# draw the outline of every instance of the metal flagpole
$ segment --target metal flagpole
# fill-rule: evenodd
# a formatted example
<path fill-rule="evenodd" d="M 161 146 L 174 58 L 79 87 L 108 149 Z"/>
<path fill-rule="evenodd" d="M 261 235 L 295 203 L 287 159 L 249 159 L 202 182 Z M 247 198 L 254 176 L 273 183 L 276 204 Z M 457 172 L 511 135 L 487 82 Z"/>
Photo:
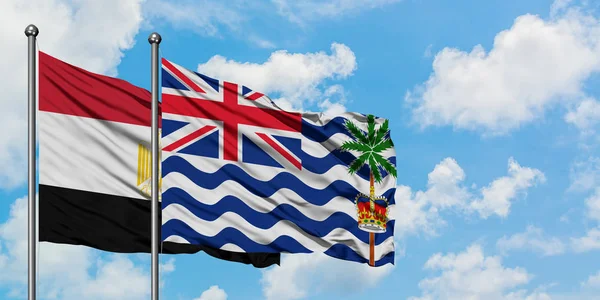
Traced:
<path fill-rule="evenodd" d="M 151 283 L 151 300 L 158 300 L 159 286 L 159 265 L 158 261 L 159 233 L 158 203 L 159 185 L 159 150 L 158 117 L 158 87 L 159 57 L 158 53 L 161 36 L 157 33 L 153 33 L 149 36 L 148 40 L 151 45 L 151 83 L 152 101 L 151 108 L 152 112 L 151 125 L 151 156 L 152 160 L 151 193 Z"/>
<path fill-rule="evenodd" d="M 28 300 L 36 300 L 36 245 L 37 241 L 36 232 L 36 161 L 36 66 L 36 38 L 39 32 L 38 28 L 32 24 L 26 27 L 25 34 L 28 39 Z"/>

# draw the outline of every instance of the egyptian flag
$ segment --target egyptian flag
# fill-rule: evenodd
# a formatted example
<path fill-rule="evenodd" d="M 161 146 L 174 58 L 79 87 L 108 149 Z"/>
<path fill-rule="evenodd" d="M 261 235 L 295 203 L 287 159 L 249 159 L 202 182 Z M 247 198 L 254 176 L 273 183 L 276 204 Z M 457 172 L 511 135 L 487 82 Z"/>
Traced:
<path fill-rule="evenodd" d="M 151 112 L 151 93 L 122 80 L 92 73 L 61 61 L 39 51 L 39 111 L 38 115 L 39 147 L 39 241 L 87 246 L 106 251 L 123 253 L 150 252 L 151 236 L 150 166 Z M 159 249 L 168 254 L 205 252 L 216 258 L 249 264 L 262 268 L 279 263 L 281 257 L 275 253 L 240 253 L 205 247 L 164 242 Z"/>

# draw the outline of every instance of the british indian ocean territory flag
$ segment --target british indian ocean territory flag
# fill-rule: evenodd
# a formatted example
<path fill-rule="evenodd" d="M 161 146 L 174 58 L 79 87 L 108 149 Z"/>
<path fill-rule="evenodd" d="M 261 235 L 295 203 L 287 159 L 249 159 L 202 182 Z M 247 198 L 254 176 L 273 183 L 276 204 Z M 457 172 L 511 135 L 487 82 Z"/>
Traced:
<path fill-rule="evenodd" d="M 320 252 L 336 258 L 379 266 L 394 262 L 394 231 L 395 153 L 386 120 L 356 113 L 329 116 L 319 113 L 300 113 L 281 110 L 268 96 L 242 85 L 213 78 L 188 70 L 163 58 L 162 63 L 162 202 L 162 240 L 176 243 L 197 244 L 238 252 L 306 253 Z"/>

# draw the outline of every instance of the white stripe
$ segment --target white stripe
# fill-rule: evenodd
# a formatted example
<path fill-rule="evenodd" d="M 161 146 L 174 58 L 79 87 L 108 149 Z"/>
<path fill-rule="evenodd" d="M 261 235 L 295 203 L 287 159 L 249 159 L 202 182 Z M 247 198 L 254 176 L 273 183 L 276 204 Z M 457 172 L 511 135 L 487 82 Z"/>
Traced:
<path fill-rule="evenodd" d="M 368 194 L 370 188 L 369 181 L 358 176 L 348 174 L 348 170 L 346 166 L 340 165 L 336 165 L 323 174 L 316 174 L 311 172 L 306 169 L 299 170 L 295 168 L 284 169 L 247 163 L 220 160 L 193 155 L 178 153 L 162 152 L 162 159 L 165 160 L 171 156 L 179 156 L 206 173 L 215 173 L 224 166 L 229 164 L 237 166 L 243 170 L 250 176 L 261 181 L 268 181 L 272 179 L 280 173 L 285 172 L 289 173 L 296 177 L 307 185 L 316 189 L 324 189 L 336 180 L 342 180 L 347 182 L 352 186 L 363 193 Z M 396 179 L 391 176 L 387 176 L 383 178 L 381 183 L 375 183 L 375 187 L 376 193 L 383 193 L 396 185 Z M 168 174 L 163 180 L 163 187 L 176 186 L 180 183 L 175 180 L 167 178 Z"/>
<path fill-rule="evenodd" d="M 138 143 L 142 143 L 146 148 L 150 149 L 150 127 L 129 124 L 41 111 L 38 113 L 39 131 L 39 184 L 142 199 L 149 199 L 141 194 L 137 186 Z"/>
<path fill-rule="evenodd" d="M 248 136 L 254 143 L 272 158 L 282 166 L 286 169 L 297 169 L 297 167 L 289 160 L 281 154 L 273 147 L 271 146 L 265 141 L 255 133 Z M 278 141 L 269 135 L 266 135 L 266 138 L 278 145 L 286 152 L 291 156 L 298 162 L 301 163 L 301 160 L 293 153 L 289 149 L 283 145 Z"/>
<path fill-rule="evenodd" d="M 326 115 L 322 113 L 316 112 L 302 112 L 302 116 L 305 121 L 311 124 L 318 126 L 323 126 L 328 124 L 332 120 L 337 117 L 342 117 L 349 120 L 353 121 L 358 127 L 367 132 L 367 122 L 368 118 L 364 115 L 359 113 L 352 112 L 348 112 L 337 115 Z M 375 122 L 376 128 L 382 124 L 386 120 L 383 118 L 375 118 Z"/>
<path fill-rule="evenodd" d="M 312 251 L 319 252 L 323 252 L 327 250 L 335 244 L 339 243 L 344 244 L 352 249 L 365 258 L 369 258 L 370 250 L 369 244 L 358 240 L 353 234 L 346 230 L 341 228 L 337 228 L 333 230 L 325 236 L 321 238 L 310 235 L 299 228 L 292 222 L 285 220 L 280 221 L 268 229 L 263 229 L 255 227 L 240 216 L 234 213 L 229 212 L 225 213 L 213 221 L 208 221 L 200 219 L 184 207 L 176 204 L 173 204 L 162 210 L 162 223 L 163 225 L 170 220 L 177 219 L 185 223 L 193 230 L 205 236 L 214 237 L 225 228 L 230 227 L 235 228 L 251 240 L 259 244 L 266 245 L 271 243 L 279 237 L 286 235 L 296 240 L 303 246 Z M 384 256 L 394 250 L 393 236 L 391 236 L 380 244 L 375 246 L 375 260 L 379 260 Z M 171 241 L 171 237 L 167 237 L 164 241 Z"/>
<path fill-rule="evenodd" d="M 351 141 L 351 138 L 344 134 L 340 133 L 336 133 L 326 140 L 322 142 L 316 142 L 311 140 L 305 139 L 302 140 L 302 150 L 307 154 L 316 158 L 322 158 L 326 156 L 335 150 L 340 149 L 344 142 Z M 396 155 L 395 148 L 393 147 L 378 153 L 385 158 L 388 158 Z M 351 151 L 355 156 L 360 155 L 356 151 Z"/>
<path fill-rule="evenodd" d="M 246 97 L 247 97 L 257 92 L 253 92 L 248 95 L 243 95 L 243 85 L 241 84 L 237 84 L 238 90 L 238 92 L 237 101 L 239 105 L 255 107 L 262 108 L 259 101 L 246 99 Z M 273 109 L 274 109 L 274 107 L 268 107 L 266 108 Z M 257 99 L 258 100 L 261 98 Z"/>
<path fill-rule="evenodd" d="M 263 128 L 254 126 L 242 125 L 240 127 L 240 131 L 244 130 L 244 134 L 252 134 L 248 132 L 259 132 L 274 136 L 279 136 L 293 138 L 301 138 L 301 147 L 304 153 L 316 158 L 322 158 L 326 156 L 336 149 L 339 149 L 344 142 L 353 140 L 348 135 L 341 133 L 336 133 L 323 142 L 317 142 L 309 139 L 301 135 L 301 134 L 288 131 Z M 380 153 L 382 156 L 387 157 L 395 156 L 395 150 L 392 148 Z M 262 144 L 266 142 L 259 138 Z M 278 143 L 284 148 L 282 144 Z"/>
<path fill-rule="evenodd" d="M 191 88 L 190 91 L 193 95 L 196 95 L 192 97 L 198 97 L 215 100 L 222 99 L 222 93 L 217 92 L 206 82 L 196 74 L 194 72 L 176 64 L 171 61 L 168 61 L 185 76 L 190 80 L 199 86 L 206 93 L 200 93 L 193 91 Z M 218 85 L 220 86 L 220 89 L 222 89 L 221 81 L 218 81 Z M 179 81 L 183 83 L 181 79 L 177 76 L 173 77 L 180 80 Z M 164 65 L 163 66 L 164 69 L 168 70 Z M 163 88 L 164 93 L 166 89 Z"/>
<path fill-rule="evenodd" d="M 244 253 L 244 250 L 240 247 L 236 245 L 231 243 L 226 243 L 228 244 L 225 244 L 221 247 L 219 248 L 222 250 L 234 252 L 240 253 Z M 189 245 L 189 242 L 188 243 Z"/>
<path fill-rule="evenodd" d="M 237 154 L 237 160 L 235 161 L 242 161 L 243 159 L 243 133 L 239 125 L 237 127 L 237 134 L 235 142 L 237 146 L 236 148 Z M 224 142 L 219 144 L 220 148 L 223 153 L 225 152 L 225 143 L 228 143 L 229 141 L 222 140 Z M 220 132 L 225 132 L 224 128 L 223 130 L 220 130 Z"/>
<path fill-rule="evenodd" d="M 175 235 L 171 235 L 162 241 L 171 242 L 182 244 L 191 244 L 189 241 L 184 238 L 180 236 Z M 240 251 L 237 252 L 244 252 L 243 249 Z M 230 244 L 225 244 L 228 245 Z"/>
<path fill-rule="evenodd" d="M 162 115 L 162 119 L 167 120 L 171 120 L 184 122 L 189 123 L 196 121 L 196 120 L 200 118 L 197 117 L 189 116 L 173 114 L 163 112 Z M 215 122 L 219 122 L 221 121 L 212 120 L 211 121 Z"/>
<path fill-rule="evenodd" d="M 276 129 L 257 126 L 245 124 L 240 124 L 238 129 L 248 135 L 257 132 L 264 133 L 268 135 L 272 135 L 285 137 L 301 139 L 302 137 L 301 132 L 297 132 L 286 130 Z"/>
<path fill-rule="evenodd" d="M 318 158 L 322 158 L 328 155 L 335 150 L 340 149 L 341 145 L 346 141 L 352 140 L 347 135 L 340 133 L 336 133 L 326 140 L 320 143 L 307 139 L 303 139 L 302 144 L 302 150 L 307 154 L 314 157 Z"/>
<path fill-rule="evenodd" d="M 263 97 L 264 97 L 264 94 L 259 92 L 253 91 L 251 91 L 251 92 L 245 95 L 242 96 L 245 98 L 249 98 L 255 95 L 256 94 L 261 94 L 262 96 L 258 98 L 254 99 L 256 100 L 251 100 L 247 99 L 250 101 L 254 101 L 258 100 Z"/>
<path fill-rule="evenodd" d="M 195 93 L 196 93 L 192 87 L 190 86 L 178 76 L 175 74 L 168 68 L 164 65 L 163 64 L 163 69 L 167 72 L 173 77 L 181 84 L 185 86 L 186 88 Z"/>
<path fill-rule="evenodd" d="M 215 125 L 210 125 L 196 126 L 189 124 L 162 138 L 161 143 L 161 148 L 165 148 L 198 130 L 206 126 L 217 126 Z M 218 130 L 218 126 L 201 135 L 191 140 L 170 151 L 171 152 L 176 152 L 203 138 L 204 138 Z"/>
<path fill-rule="evenodd" d="M 163 113 L 163 120 L 171 120 L 189 123 L 181 128 L 161 138 L 161 142 L 162 148 L 177 141 L 196 130 L 208 125 L 211 126 L 215 126 L 216 128 L 196 139 L 185 144 L 186 146 L 194 142 L 211 134 L 216 130 L 218 130 L 218 141 L 219 145 L 223 145 L 223 122 L 209 119 L 200 118 L 185 116 Z M 219 159 L 223 159 L 223 148 L 219 146 L 218 156 Z M 163 152 L 162 157 L 166 157 L 170 152 Z M 177 150 L 184 148 L 180 147 Z"/>
<path fill-rule="evenodd" d="M 208 101 L 223 102 L 223 99 L 218 97 L 210 97 L 205 94 L 192 91 L 183 90 L 172 88 L 162 87 L 161 91 L 162 93 L 163 94 L 179 96 L 183 96 L 185 97 L 199 99 L 198 101 Z M 181 101 L 187 101 L 183 99 L 182 99 Z"/>
<path fill-rule="evenodd" d="M 257 212 L 266 213 L 270 212 L 279 205 L 284 203 L 293 206 L 301 213 L 312 220 L 321 221 L 338 212 L 344 213 L 357 220 L 357 215 L 354 198 L 348 199 L 342 196 L 338 196 L 331 199 L 324 205 L 314 205 L 300 197 L 295 191 L 285 188 L 281 188 L 272 195 L 268 197 L 262 197 L 252 194 L 236 181 L 227 181 L 222 184 L 216 189 L 206 189 L 199 186 L 188 178 L 179 173 L 171 173 L 163 178 L 163 194 L 172 188 L 180 188 L 196 199 L 201 199 L 202 204 L 213 205 L 217 203 L 226 196 L 233 196 L 243 201 L 244 203 Z M 390 205 L 389 210 L 393 210 L 394 205 Z"/>

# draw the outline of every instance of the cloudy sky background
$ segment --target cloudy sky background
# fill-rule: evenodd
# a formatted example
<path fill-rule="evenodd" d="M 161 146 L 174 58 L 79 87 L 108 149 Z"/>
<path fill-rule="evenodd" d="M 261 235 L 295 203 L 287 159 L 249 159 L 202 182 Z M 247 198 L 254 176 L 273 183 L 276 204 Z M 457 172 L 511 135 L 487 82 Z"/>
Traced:
<path fill-rule="evenodd" d="M 202 253 L 194 255 L 161 256 L 161 299 L 363 299 L 373 297 L 396 299 L 590 299 L 600 294 L 600 105 L 600 3 L 585 0 L 477 1 L 409 0 L 322 0 L 219 1 L 113 0 L 4 0 L 0 6 L 0 69 L 0 126 L 3 130 L 0 151 L 0 298 L 23 298 L 26 294 L 26 209 L 26 39 L 22 31 L 30 22 L 39 26 L 38 48 L 56 57 L 94 72 L 121 78 L 149 89 L 150 49 L 146 39 L 153 30 L 162 34 L 161 55 L 181 65 L 221 79 L 238 82 L 268 94 L 285 108 L 331 112 L 355 111 L 389 118 L 396 147 L 398 178 L 396 221 L 397 265 L 375 269 L 318 255 L 284 255 L 281 266 L 260 270 L 249 266 L 216 260 Z M 41 299 L 148 299 L 150 290 L 149 255 L 116 255 L 87 248 L 43 243 L 40 247 L 39 286 Z"/>

